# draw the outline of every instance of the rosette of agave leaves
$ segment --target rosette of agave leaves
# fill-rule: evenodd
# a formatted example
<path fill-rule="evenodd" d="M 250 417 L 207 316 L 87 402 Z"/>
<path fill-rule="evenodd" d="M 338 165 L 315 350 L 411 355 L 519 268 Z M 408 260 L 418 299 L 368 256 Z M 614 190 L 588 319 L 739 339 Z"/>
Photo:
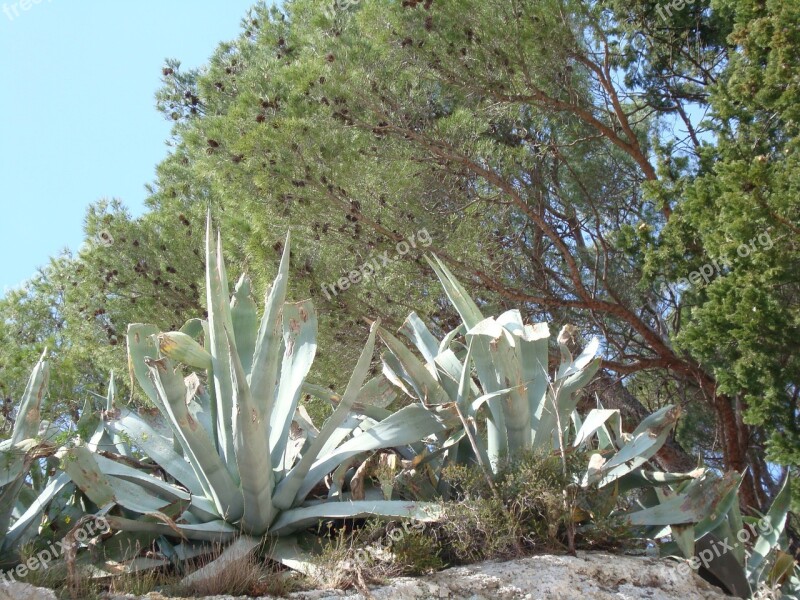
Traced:
<path fill-rule="evenodd" d="M 379 420 L 355 416 L 349 412 L 354 403 L 368 404 L 385 390 L 379 379 L 365 383 L 374 349 L 377 323 L 373 327 L 345 391 L 328 420 L 317 430 L 298 405 L 316 350 L 317 316 L 311 301 L 286 302 L 290 247 L 288 235 L 276 279 L 268 292 L 260 322 L 248 278 L 241 277 L 231 296 L 219 239 L 215 238 L 209 217 L 206 246 L 206 278 L 207 320 L 192 319 L 179 332 L 162 332 L 154 325 L 133 324 L 128 327 L 127 341 L 131 373 L 157 410 L 157 416 L 125 409 L 109 410 L 87 443 L 60 452 L 65 471 L 95 507 L 102 509 L 111 528 L 128 534 L 118 542 L 159 539 L 163 553 L 189 556 L 196 541 L 224 541 L 239 537 L 238 547 L 254 548 L 264 536 L 272 536 L 271 556 L 297 568 L 298 551 L 293 535 L 324 519 L 375 517 L 391 519 L 408 518 L 425 521 L 437 518 L 439 505 L 384 499 L 354 500 L 340 487 L 322 485 L 327 475 L 372 450 L 413 444 L 448 428 L 448 416 L 412 404 Z M 185 541 L 171 549 L 168 538 Z"/>

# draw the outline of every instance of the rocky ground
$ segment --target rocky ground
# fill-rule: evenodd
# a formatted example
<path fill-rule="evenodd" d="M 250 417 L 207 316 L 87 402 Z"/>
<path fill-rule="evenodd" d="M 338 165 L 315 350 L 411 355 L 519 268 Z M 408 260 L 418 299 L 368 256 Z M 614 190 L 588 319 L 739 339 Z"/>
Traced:
<path fill-rule="evenodd" d="M 416 578 L 403 577 L 390 580 L 384 585 L 371 587 L 369 597 L 379 600 L 413 600 L 446 599 L 492 600 L 530 599 L 555 600 L 577 599 L 608 600 L 646 599 L 651 600 L 707 600 L 727 598 L 721 591 L 702 580 L 696 574 L 678 569 L 676 563 L 660 559 L 598 553 L 579 553 L 579 557 L 545 555 L 504 562 L 489 562 L 448 569 L 429 576 Z M 0 583 L 0 600 L 56 600 L 51 590 L 18 584 Z M 289 597 L 293 600 L 366 599 L 365 595 L 357 591 L 318 590 L 292 593 Z M 108 600 L 168 600 L 157 592 L 141 597 L 113 595 Z M 214 596 L 215 600 L 238 600 L 231 596 Z"/>

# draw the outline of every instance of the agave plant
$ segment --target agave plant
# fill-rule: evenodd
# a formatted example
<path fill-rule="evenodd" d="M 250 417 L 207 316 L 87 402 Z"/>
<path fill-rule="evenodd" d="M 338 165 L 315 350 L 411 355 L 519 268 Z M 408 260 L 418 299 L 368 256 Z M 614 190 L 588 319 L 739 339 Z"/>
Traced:
<path fill-rule="evenodd" d="M 154 325 L 130 324 L 127 339 L 131 372 L 159 413 L 156 417 L 122 408 L 107 411 L 102 427 L 87 444 L 60 452 L 64 469 L 94 505 L 108 512 L 107 520 L 113 529 L 195 540 L 227 540 L 242 534 L 256 538 L 266 535 L 285 536 L 326 518 L 357 518 L 367 516 L 429 520 L 436 517 L 436 505 L 383 500 L 357 501 L 319 485 L 328 474 L 371 450 L 416 443 L 447 428 L 447 413 L 439 415 L 420 406 L 409 406 L 381 420 L 353 418 L 349 409 L 357 402 L 368 402 L 375 383 L 364 384 L 374 350 L 377 324 L 373 327 L 346 389 L 328 420 L 317 431 L 298 409 L 304 383 L 316 351 L 317 317 L 311 301 L 285 302 L 291 241 L 287 238 L 276 279 L 267 295 L 260 325 L 248 278 L 241 277 L 231 297 L 219 238 L 215 238 L 209 218 L 206 248 L 206 292 L 208 320 L 192 319 L 179 332 L 161 332 Z M 286 560 L 296 551 L 287 544 L 273 546 L 274 557 Z M 130 458 L 141 455 L 163 474 L 132 465 Z M 100 444 L 114 453 L 95 454 Z M 183 366 L 194 370 L 184 375 Z"/>
<path fill-rule="evenodd" d="M 589 382 L 600 366 L 599 341 L 594 337 L 575 359 L 567 344 L 573 333 L 569 326 L 563 328 L 557 338 L 561 361 L 552 379 L 547 374 L 549 331 L 547 323 L 523 324 L 519 310 L 508 311 L 496 318 L 485 317 L 460 283 L 438 258 L 429 261 L 463 324 L 438 341 L 414 312 L 399 330 L 418 350 L 421 360 L 393 335 L 382 329 L 378 331 L 388 350 L 383 356 L 384 374 L 401 390 L 427 408 L 454 404 L 463 424 L 441 444 L 412 463 L 415 468 L 440 456 L 451 461 L 477 461 L 495 474 L 502 456 L 512 457 L 526 451 L 563 453 L 581 450 L 591 455 L 580 486 L 595 486 L 613 499 L 634 489 L 633 509 L 618 515 L 623 522 L 649 539 L 673 538 L 660 549 L 664 555 L 681 555 L 689 559 L 704 551 L 714 556 L 707 567 L 730 592 L 747 597 L 765 585 L 791 595 L 800 589 L 800 571 L 793 557 L 785 551 L 788 545 L 783 529 L 790 500 L 790 486 L 787 479 L 767 515 L 758 520 L 741 516 L 736 496 L 742 477 L 736 473 L 717 474 L 702 467 L 688 473 L 666 473 L 648 469 L 648 463 L 665 442 L 680 413 L 669 405 L 647 417 L 632 433 L 623 433 L 620 412 L 597 407 L 582 418 L 576 413 L 578 391 Z M 741 540 L 743 531 L 756 525 L 763 530 L 748 554 Z M 486 437 L 480 435 L 475 424 L 481 408 L 486 407 Z M 610 501 L 605 516 L 609 516 L 615 503 Z M 726 547 L 732 548 L 731 554 L 720 553 Z"/>
<path fill-rule="evenodd" d="M 680 525 L 673 522 L 670 529 L 674 541 L 661 547 L 662 555 L 685 557 L 692 568 L 710 573 L 714 581 L 732 595 L 744 598 L 757 597 L 797 598 L 800 591 L 800 565 L 790 552 L 785 527 L 791 501 L 791 481 L 787 475 L 767 514 L 756 517 L 741 515 L 737 497 L 741 478 L 728 475 L 716 480 L 727 480 L 722 487 L 726 489 L 711 513 L 699 510 L 692 521 Z M 702 503 L 707 492 L 700 483 L 678 483 L 663 490 L 660 495 L 644 501 L 650 506 L 639 514 L 651 523 L 674 509 L 677 504 L 686 504 L 687 497 L 696 507 Z"/>
<path fill-rule="evenodd" d="M 511 458 L 524 452 L 545 452 L 592 448 L 598 451 L 583 480 L 584 485 L 596 484 L 607 485 L 643 466 L 664 443 L 679 414 L 677 409 L 668 406 L 653 414 L 631 434 L 622 434 L 619 411 L 595 409 L 583 421 L 577 414 L 578 392 L 590 381 L 600 367 L 599 340 L 594 337 L 576 358 L 567 347 L 573 328 L 565 325 L 557 338 L 561 359 L 553 378 L 548 373 L 550 331 L 546 323 L 524 324 L 519 310 L 510 310 L 497 317 L 486 317 L 445 265 L 435 257 L 429 260 L 451 302 L 461 316 L 462 325 L 441 340 L 437 340 L 415 313 L 411 313 L 400 330 L 422 354 L 422 361 L 396 337 L 382 328 L 378 333 L 388 349 L 382 356 L 384 375 L 405 393 L 426 407 L 453 405 L 462 419 L 462 425 L 440 449 L 447 449 L 451 460 L 475 460 L 496 473 L 503 457 Z M 486 407 L 486 434 L 482 437 L 473 425 Z"/>
<path fill-rule="evenodd" d="M 46 349 L 31 374 L 18 408 L 10 439 L 0 442 L 0 552 L 0 565 L 7 567 L 19 561 L 19 547 L 40 536 L 43 515 L 45 515 L 50 539 L 55 535 L 65 533 L 63 523 L 56 523 L 54 513 L 48 512 L 51 501 L 59 494 L 69 493 L 72 487 L 67 476 L 62 473 L 51 473 L 46 461 L 57 451 L 55 441 L 59 432 L 58 428 L 41 419 L 41 413 L 47 393 L 49 372 Z"/>

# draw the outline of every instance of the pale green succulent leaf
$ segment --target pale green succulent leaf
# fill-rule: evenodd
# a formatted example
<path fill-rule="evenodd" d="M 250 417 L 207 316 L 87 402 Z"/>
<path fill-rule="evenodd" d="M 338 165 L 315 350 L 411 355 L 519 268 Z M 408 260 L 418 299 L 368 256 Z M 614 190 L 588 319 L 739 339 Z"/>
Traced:
<path fill-rule="evenodd" d="M 572 443 L 573 447 L 577 448 L 589 441 L 593 435 L 603 428 L 604 425 L 610 424 L 614 427 L 614 431 L 618 433 L 620 439 L 621 437 L 621 418 L 619 410 L 613 409 L 592 409 L 586 416 Z"/>
<path fill-rule="evenodd" d="M 182 376 L 174 371 L 172 363 L 167 357 L 158 361 L 148 360 L 147 364 L 151 372 L 151 378 L 165 408 L 165 413 L 173 425 L 173 429 L 187 458 L 194 469 L 198 478 L 204 477 L 219 514 L 227 515 L 233 522 L 241 518 L 243 511 L 243 502 L 241 492 L 214 445 L 208 434 L 199 422 L 192 417 L 186 404 L 186 387 Z"/>
<path fill-rule="evenodd" d="M 149 376 L 149 370 L 145 362 L 145 358 L 158 358 L 158 348 L 155 336 L 160 332 L 156 326 L 148 324 L 129 324 L 127 330 L 126 338 L 128 358 L 128 364 L 131 380 L 131 389 L 134 389 L 133 380 L 135 379 L 150 401 L 160 409 L 164 408 Z"/>
<path fill-rule="evenodd" d="M 415 443 L 430 435 L 447 430 L 445 425 L 430 411 L 418 404 L 406 406 L 371 428 L 354 437 L 326 455 L 318 459 L 309 471 L 297 495 L 297 502 L 302 501 L 323 477 L 332 471 L 340 464 L 349 458 L 363 452 Z"/>
<path fill-rule="evenodd" d="M 148 532 L 166 536 L 172 536 L 179 535 L 188 540 L 193 540 L 215 542 L 221 542 L 230 541 L 240 534 L 240 529 L 224 521 L 220 520 L 197 524 L 184 524 L 178 523 L 168 524 L 160 522 L 131 519 L 115 516 L 106 516 L 107 521 L 110 527 L 115 530 L 137 532 Z"/>
<path fill-rule="evenodd" d="M 282 333 L 283 311 L 288 283 L 288 272 L 290 257 L 290 235 L 287 233 L 281 260 L 276 277 L 265 298 L 265 306 L 258 333 L 251 371 L 247 376 L 254 402 L 263 407 L 264 418 L 270 423 L 273 407 L 283 340 Z"/>
<path fill-rule="evenodd" d="M 256 535 L 261 535 L 266 532 L 273 518 L 274 511 L 272 497 L 274 487 L 270 456 L 270 450 L 266 423 L 263 412 L 263 407 L 255 403 L 251 396 L 244 369 L 233 347 L 233 343 L 229 336 L 231 371 L 233 385 L 235 406 L 233 439 L 241 482 L 244 507 L 242 523 L 247 531 Z M 255 317 L 251 326 L 255 327 Z"/>
<path fill-rule="evenodd" d="M 156 462 L 165 472 L 185 486 L 194 495 L 210 495 L 210 490 L 204 488 L 203 483 L 208 484 L 205 478 L 198 478 L 195 471 L 185 458 L 174 452 L 172 439 L 166 438 L 147 423 L 140 415 L 123 408 L 118 419 L 107 421 L 105 426 L 111 431 L 121 436 L 125 436 L 137 447 Z"/>
<path fill-rule="evenodd" d="M 292 468 L 276 488 L 274 501 L 276 506 L 284 511 L 294 504 L 297 493 L 310 469 L 332 436 L 337 433 L 347 417 L 362 388 L 364 381 L 368 375 L 374 350 L 376 333 L 380 323 L 378 319 L 371 325 L 369 337 L 353 371 L 344 394 L 335 410 L 325 423 L 317 436 L 296 466 Z"/>
<path fill-rule="evenodd" d="M 184 324 L 179 331 L 190 336 L 191 337 L 196 340 L 205 333 L 204 325 L 206 321 L 199 318 L 189 318 Z"/>
<path fill-rule="evenodd" d="M 465 324 L 467 329 L 470 329 L 484 319 L 479 309 L 467 292 L 447 267 L 435 254 L 432 258 L 425 256 L 426 260 L 436 274 L 442 285 L 450 301 L 456 309 Z"/>
<path fill-rule="evenodd" d="M 233 329 L 233 336 L 236 341 L 236 346 L 243 371 L 246 375 L 251 372 L 258 335 L 257 307 L 251 292 L 251 282 L 243 273 L 235 287 L 230 306 Z"/>
<path fill-rule="evenodd" d="M 149 493 L 141 486 L 105 474 L 98 463 L 103 457 L 94 454 L 87 448 L 79 446 L 63 450 L 60 454 L 62 467 L 76 486 L 93 502 L 100 507 L 109 504 L 118 504 L 127 509 L 142 513 L 157 511 L 170 504 L 170 501 Z"/>
<path fill-rule="evenodd" d="M 639 426 L 627 443 L 603 465 L 602 470 L 603 477 L 600 486 L 606 485 L 642 466 L 659 451 L 666 441 L 679 415 L 679 411 L 668 405 L 648 417 L 643 423 L 648 423 L 645 427 Z"/>
<path fill-rule="evenodd" d="M 760 535 L 752 549 L 751 555 L 747 563 L 747 576 L 752 586 L 756 586 L 762 578 L 766 558 L 777 545 L 780 537 L 784 529 L 788 513 L 791 507 L 791 486 L 790 477 L 786 476 L 768 512 L 759 522 Z"/>
<path fill-rule="evenodd" d="M 38 434 L 41 418 L 42 403 L 47 392 L 49 377 L 49 366 L 47 360 L 47 350 L 45 349 L 30 376 L 21 400 L 10 439 L 12 447 L 25 439 L 34 438 Z"/>
<path fill-rule="evenodd" d="M 209 211 L 207 223 L 206 244 L 206 297 L 208 316 L 208 348 L 212 358 L 216 406 L 217 439 L 224 462 L 233 479 L 238 482 L 238 476 L 232 436 L 233 394 L 233 384 L 231 378 L 230 350 L 225 331 L 233 331 L 227 277 L 221 250 L 221 240 L 217 238 L 216 242 Z M 235 349 L 235 339 L 233 345 Z"/>
<path fill-rule="evenodd" d="M 713 513 L 715 508 L 731 491 L 737 489 L 742 477 L 735 473 L 726 473 L 721 478 L 708 473 L 702 477 L 692 480 L 683 492 L 669 497 L 661 503 L 627 515 L 626 519 L 629 524 L 648 526 L 699 523 L 709 515 Z M 696 535 L 702 535 L 696 527 Z"/>
<path fill-rule="evenodd" d="M 404 322 L 399 331 L 409 339 L 419 351 L 425 359 L 427 363 L 432 364 L 439 353 L 438 348 L 439 343 L 416 313 L 412 311 Z"/>
<path fill-rule="evenodd" d="M 294 303 L 286 303 L 283 308 L 283 317 L 284 353 L 281 366 L 281 375 L 276 398 L 270 415 L 269 428 L 270 455 L 272 459 L 273 469 L 284 470 L 293 466 L 284 464 L 285 454 L 291 423 L 301 395 L 303 384 L 316 354 L 317 318 L 316 312 L 310 300 Z"/>
<path fill-rule="evenodd" d="M 417 399 L 424 404 L 440 404 L 448 401 L 448 394 L 428 368 L 399 340 L 385 329 L 380 328 L 378 334 L 399 363 L 408 377 L 407 381 L 411 384 L 414 389 Z"/>
<path fill-rule="evenodd" d="M 162 497 L 169 502 L 182 501 L 188 503 L 192 496 L 183 489 L 151 475 L 142 472 L 137 469 L 113 460 L 101 455 L 92 455 L 99 471 L 107 477 L 112 488 L 116 486 L 115 479 L 137 484 L 142 489 L 155 495 Z"/>
<path fill-rule="evenodd" d="M 58 494 L 67 486 L 71 484 L 70 478 L 67 474 L 62 472 L 50 479 L 45 487 L 35 500 L 27 508 L 11 526 L 5 533 L 5 536 L 0 543 L 0 550 L 7 550 L 15 546 L 31 527 L 35 526 L 40 520 L 42 514 L 53 499 Z"/>
<path fill-rule="evenodd" d="M 269 531 L 278 535 L 285 535 L 294 531 L 301 530 L 324 518 L 343 518 L 352 519 L 377 517 L 394 519 L 405 518 L 425 522 L 435 521 L 441 518 L 443 513 L 441 505 L 433 503 L 420 503 L 400 501 L 387 501 L 365 501 L 327 502 L 307 507 L 292 509 L 282 512 Z"/>

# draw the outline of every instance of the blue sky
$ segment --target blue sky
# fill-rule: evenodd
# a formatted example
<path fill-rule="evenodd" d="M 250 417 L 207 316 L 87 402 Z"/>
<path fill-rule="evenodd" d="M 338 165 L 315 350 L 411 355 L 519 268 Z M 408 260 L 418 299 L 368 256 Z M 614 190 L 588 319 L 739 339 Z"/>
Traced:
<path fill-rule="evenodd" d="M 101 198 L 119 198 L 136 214 L 141 214 L 146 193 L 143 185 L 155 179 L 155 165 L 165 157 L 170 124 L 154 108 L 154 94 L 159 86 L 163 62 L 166 57 L 178 58 L 186 68 L 203 65 L 219 43 L 238 36 L 240 21 L 255 0 L 0 0 L 0 225 L 0 296 L 30 277 L 64 247 L 78 249 L 82 238 L 82 227 L 86 206 Z"/>

